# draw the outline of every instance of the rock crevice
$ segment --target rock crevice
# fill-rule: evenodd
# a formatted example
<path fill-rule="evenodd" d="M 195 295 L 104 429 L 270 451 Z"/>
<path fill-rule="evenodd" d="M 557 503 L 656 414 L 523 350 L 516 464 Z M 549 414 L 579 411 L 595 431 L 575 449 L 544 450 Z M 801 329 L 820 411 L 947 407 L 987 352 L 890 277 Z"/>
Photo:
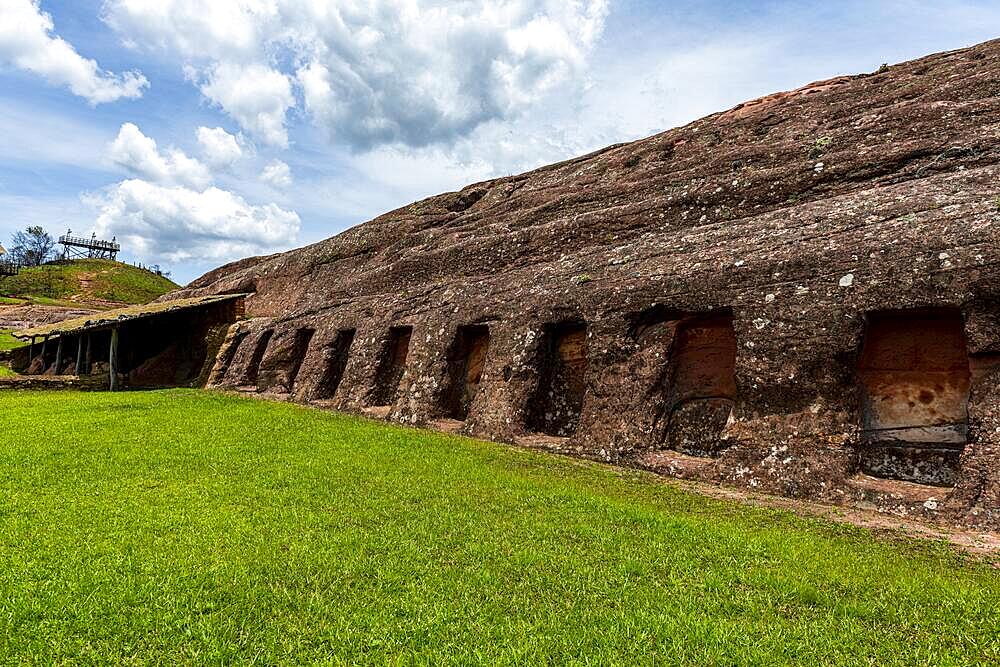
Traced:
<path fill-rule="evenodd" d="M 187 295 L 253 290 L 246 304 L 251 319 L 237 325 L 223 344 L 211 385 L 268 392 L 410 424 L 449 422 L 464 433 L 794 497 L 877 506 L 886 511 L 1000 528 L 1000 407 L 995 356 L 1000 341 L 1000 41 L 775 95 L 658 135 L 514 177 L 496 179 L 412 204 L 304 249 L 224 266 L 191 284 Z"/>

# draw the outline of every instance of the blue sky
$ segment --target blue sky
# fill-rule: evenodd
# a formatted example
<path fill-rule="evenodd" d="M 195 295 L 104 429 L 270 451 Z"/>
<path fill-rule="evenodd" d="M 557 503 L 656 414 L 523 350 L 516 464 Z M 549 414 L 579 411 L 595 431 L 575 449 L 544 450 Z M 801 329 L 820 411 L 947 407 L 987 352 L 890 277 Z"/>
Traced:
<path fill-rule="evenodd" d="M 518 172 L 614 143 L 646 136 L 764 94 L 1000 37 L 1000 3 L 974 0 L 862 2 L 656 2 L 649 0 L 533 0 L 441 2 L 416 0 L 212 0 L 2 0 L 0 15 L 0 243 L 27 224 L 41 224 L 52 232 L 116 234 L 125 246 L 125 259 L 161 264 L 183 283 L 226 261 L 312 243 L 410 201 L 491 177 Z"/>

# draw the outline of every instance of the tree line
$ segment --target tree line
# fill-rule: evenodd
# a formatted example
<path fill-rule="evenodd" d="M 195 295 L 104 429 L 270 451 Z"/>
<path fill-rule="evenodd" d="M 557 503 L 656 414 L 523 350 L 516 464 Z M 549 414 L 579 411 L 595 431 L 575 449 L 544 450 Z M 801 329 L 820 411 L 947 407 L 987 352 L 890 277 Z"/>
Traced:
<path fill-rule="evenodd" d="M 41 265 L 55 257 L 55 240 L 40 226 L 29 226 L 23 231 L 19 231 L 14 234 L 9 252 L 10 258 L 16 264 L 26 267 L 35 267 Z"/>

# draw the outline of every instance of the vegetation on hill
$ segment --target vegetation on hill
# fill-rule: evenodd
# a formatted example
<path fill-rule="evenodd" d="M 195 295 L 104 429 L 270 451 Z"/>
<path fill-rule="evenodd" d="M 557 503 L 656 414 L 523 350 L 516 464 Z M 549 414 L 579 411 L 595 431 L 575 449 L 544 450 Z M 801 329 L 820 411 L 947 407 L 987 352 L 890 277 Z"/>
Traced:
<path fill-rule="evenodd" d="M 23 342 L 13 337 L 9 331 L 0 329 L 0 353 L 8 351 L 24 345 Z M 0 358 L 0 378 L 7 377 L 15 375 L 8 362 Z"/>
<path fill-rule="evenodd" d="M 13 336 L 10 331 L 0 329 L 0 352 L 2 352 L 14 349 L 23 345 L 24 343 Z"/>
<path fill-rule="evenodd" d="M 4 393 L 0 402 L 19 417 L 5 421 L 0 443 L 0 474 L 6 481 L 0 524 L 0 652 L 11 662 L 350 664 L 825 664 L 1000 664 L 1000 580 L 995 571 L 940 544 L 879 538 L 866 530 L 695 496 L 648 475 L 463 438 L 396 427 L 294 406 L 188 390 L 141 393 Z"/>
<path fill-rule="evenodd" d="M 149 302 L 179 287 L 166 277 L 124 263 L 98 259 L 82 259 L 63 262 L 55 262 L 36 267 L 23 268 L 18 275 L 0 278 L 0 296 L 4 303 L 33 303 L 45 305 L 96 306 L 119 304 L 137 304 Z"/>

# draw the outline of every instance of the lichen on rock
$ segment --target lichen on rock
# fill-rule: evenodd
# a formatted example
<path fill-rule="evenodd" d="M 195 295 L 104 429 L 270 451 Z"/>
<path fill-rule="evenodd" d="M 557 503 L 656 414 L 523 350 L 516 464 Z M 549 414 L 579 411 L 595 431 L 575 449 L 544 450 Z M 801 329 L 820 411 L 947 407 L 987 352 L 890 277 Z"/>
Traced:
<path fill-rule="evenodd" d="M 522 174 L 483 182 L 394 211 L 307 248 L 225 266 L 193 282 L 180 296 L 252 291 L 246 305 L 252 320 L 240 323 L 216 385 L 277 392 L 360 414 L 388 401 L 380 416 L 418 425 L 458 416 L 465 433 L 774 493 L 838 503 L 871 502 L 885 510 L 1000 528 L 1000 410 L 994 356 L 1000 352 L 1000 148 L 1000 41 L 893 66 L 881 73 L 841 78 L 766 97 L 673 130 Z M 974 369 L 953 387 L 947 374 L 891 348 L 872 373 L 898 410 L 889 442 L 868 400 L 879 391 L 859 377 L 859 360 L 874 317 L 906 319 L 913 312 L 957 318 L 957 342 L 941 356 Z M 723 371 L 709 363 L 685 370 L 682 331 L 707 317 L 725 318 L 736 356 Z M 469 326 L 489 338 L 472 396 L 459 383 L 468 381 L 468 351 L 457 342 Z M 291 359 L 306 331 L 312 332 L 300 359 Z M 403 329 L 411 331 L 405 356 L 398 352 Z M 708 388 L 679 392 L 682 381 Z M 934 394 L 920 411 L 920 390 Z M 916 387 L 916 402 L 900 396 Z"/>

